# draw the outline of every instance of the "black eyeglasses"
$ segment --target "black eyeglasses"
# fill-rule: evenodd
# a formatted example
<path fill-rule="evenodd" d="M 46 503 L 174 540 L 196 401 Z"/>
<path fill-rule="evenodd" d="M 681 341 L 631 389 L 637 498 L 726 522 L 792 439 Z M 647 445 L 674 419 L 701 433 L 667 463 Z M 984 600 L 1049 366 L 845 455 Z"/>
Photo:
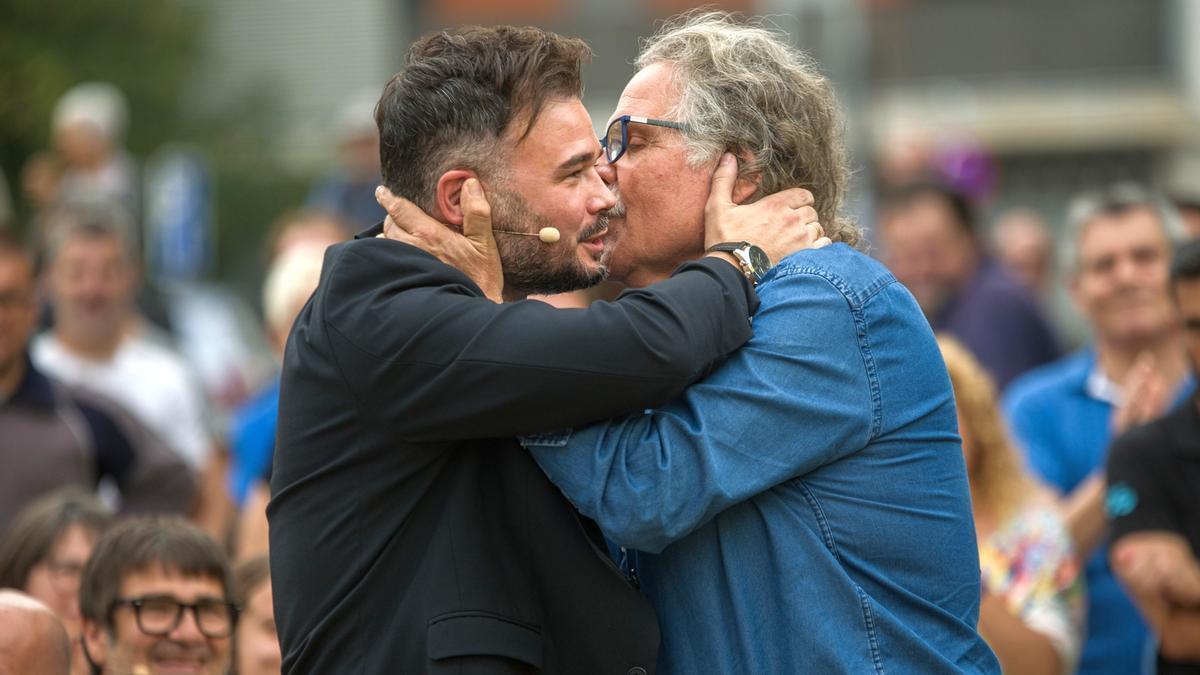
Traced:
<path fill-rule="evenodd" d="M 682 123 L 628 115 L 623 115 L 614 119 L 607 128 L 605 136 L 599 139 L 600 144 L 604 150 L 606 159 L 609 164 L 615 163 L 625 152 L 628 142 L 628 124 L 632 122 L 642 124 L 683 130 L 687 130 L 687 125 Z"/>
<path fill-rule="evenodd" d="M 233 603 L 215 599 L 203 599 L 193 603 L 182 603 L 169 596 L 147 596 L 138 598 L 119 598 L 114 601 L 114 606 L 132 606 L 138 627 L 145 634 L 158 637 L 167 636 L 179 626 L 185 609 L 190 609 L 200 632 L 208 638 L 223 638 L 232 635 L 240 609 Z"/>

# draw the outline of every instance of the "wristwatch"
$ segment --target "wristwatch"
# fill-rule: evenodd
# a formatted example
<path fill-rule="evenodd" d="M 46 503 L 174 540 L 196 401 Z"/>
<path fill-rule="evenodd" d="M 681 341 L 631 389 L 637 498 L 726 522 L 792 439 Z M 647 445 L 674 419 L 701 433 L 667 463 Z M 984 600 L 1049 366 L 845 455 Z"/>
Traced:
<path fill-rule="evenodd" d="M 708 248 L 705 252 L 728 252 L 736 259 L 743 273 L 750 282 L 756 285 L 767 272 L 771 269 L 773 265 L 766 253 L 760 248 L 745 241 L 739 242 L 725 242 L 716 244 Z"/>

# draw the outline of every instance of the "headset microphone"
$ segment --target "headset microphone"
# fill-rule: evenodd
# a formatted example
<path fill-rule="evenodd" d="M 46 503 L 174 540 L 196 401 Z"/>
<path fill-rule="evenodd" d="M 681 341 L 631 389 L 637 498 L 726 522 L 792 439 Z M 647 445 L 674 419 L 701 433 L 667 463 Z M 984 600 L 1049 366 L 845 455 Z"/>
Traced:
<path fill-rule="evenodd" d="M 543 227 L 536 233 L 519 232 L 499 230 L 494 230 L 495 233 L 500 233 L 521 236 L 535 236 L 545 243 L 554 243 L 560 241 L 561 233 L 557 228 L 551 227 Z"/>

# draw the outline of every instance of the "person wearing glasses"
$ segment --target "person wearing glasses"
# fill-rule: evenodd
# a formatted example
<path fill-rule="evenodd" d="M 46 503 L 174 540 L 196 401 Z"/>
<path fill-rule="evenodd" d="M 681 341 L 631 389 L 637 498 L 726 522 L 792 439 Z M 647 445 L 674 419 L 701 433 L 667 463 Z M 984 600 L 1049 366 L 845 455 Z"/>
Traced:
<path fill-rule="evenodd" d="M 692 13 L 669 22 L 645 44 L 603 139 L 606 152 L 597 169 L 619 198 L 607 216 L 617 241 L 607 263 L 612 278 L 637 287 L 662 281 L 679 265 L 713 250 L 729 250 L 751 274 L 760 303 L 749 342 L 672 402 L 596 425 L 522 438 L 552 482 L 622 550 L 617 560 L 654 606 L 662 633 L 658 673 L 791 673 L 810 672 L 999 673 L 998 660 L 976 630 L 980 603 L 979 561 L 952 389 L 936 341 L 914 298 L 881 264 L 857 250 L 861 230 L 838 213 L 849 176 L 833 92 L 814 64 L 775 32 L 739 22 L 726 13 Z M 769 260 L 747 243 L 713 241 L 704 225 L 713 204 L 709 176 L 731 168 L 734 154 L 740 167 L 732 188 L 732 203 L 751 203 L 797 185 L 808 188 L 830 245 Z M 486 269 L 465 256 L 460 269 Z M 392 217 L 405 232 L 403 212 Z"/>
<path fill-rule="evenodd" d="M 234 601 L 232 577 L 227 558 L 207 534 L 182 519 L 170 517 L 138 517 L 117 524 L 99 540 L 84 571 L 80 593 L 85 651 L 96 674 L 147 675 L 186 672 L 208 675 L 225 675 L 231 664 L 231 638 L 236 627 L 239 610 Z"/>

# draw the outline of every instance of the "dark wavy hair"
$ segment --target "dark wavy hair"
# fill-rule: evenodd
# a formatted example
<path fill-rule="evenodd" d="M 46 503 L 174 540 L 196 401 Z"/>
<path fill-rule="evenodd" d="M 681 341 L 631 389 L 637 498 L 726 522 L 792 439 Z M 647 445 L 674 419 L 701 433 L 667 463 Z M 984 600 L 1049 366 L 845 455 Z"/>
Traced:
<path fill-rule="evenodd" d="M 469 168 L 483 175 L 495 175 L 505 158 L 504 144 L 497 143 L 517 121 L 525 121 L 525 128 L 513 136 L 518 141 L 528 133 L 548 100 L 558 98 L 582 98 L 581 65 L 590 58 L 590 50 L 582 40 L 566 38 L 538 28 L 505 26 L 489 27 L 474 26 L 426 35 L 411 45 L 406 66 L 387 83 L 374 113 L 380 134 L 380 151 L 383 183 L 393 192 L 430 211 L 436 182 L 444 172 L 454 168 Z"/>
<path fill-rule="evenodd" d="M 176 516 L 130 517 L 112 527 L 98 542 L 84 570 L 80 591 L 80 609 L 83 617 L 111 632 L 112 611 L 123 581 L 127 575 L 156 567 L 177 572 L 183 576 L 211 578 L 221 583 L 226 600 L 233 602 L 234 587 L 228 559 L 209 535 L 194 525 Z"/>

